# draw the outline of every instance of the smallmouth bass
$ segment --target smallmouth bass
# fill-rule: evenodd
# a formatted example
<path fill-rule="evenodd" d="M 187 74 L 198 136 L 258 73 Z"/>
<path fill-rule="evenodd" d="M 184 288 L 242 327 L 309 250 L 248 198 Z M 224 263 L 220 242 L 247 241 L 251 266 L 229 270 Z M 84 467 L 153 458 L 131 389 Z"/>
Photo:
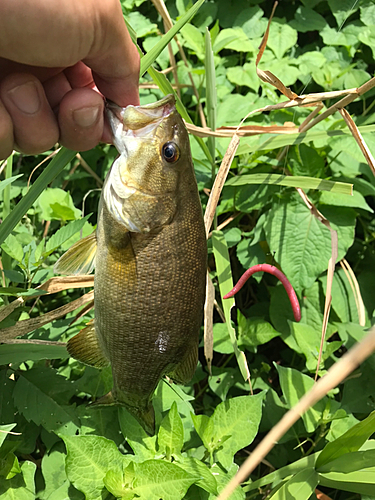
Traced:
<path fill-rule="evenodd" d="M 96 232 L 78 242 L 56 262 L 55 271 L 62 274 L 84 274 L 91 271 L 95 262 L 94 294 L 95 298 L 95 320 L 68 342 L 68 352 L 75 358 L 86 364 L 100 368 L 111 365 L 113 377 L 113 390 L 98 400 L 94 405 L 123 405 L 140 422 L 147 432 L 154 433 L 154 414 L 151 398 L 159 381 L 165 374 L 178 383 L 187 383 L 195 372 L 198 356 L 198 340 L 204 302 L 207 259 L 206 238 L 200 201 L 191 157 L 188 133 L 180 116 L 176 110 L 174 97 L 170 95 L 155 103 L 144 106 L 121 108 L 111 103 L 106 107 L 116 147 L 120 154 L 113 164 L 106 178 L 99 204 L 98 223 Z"/>

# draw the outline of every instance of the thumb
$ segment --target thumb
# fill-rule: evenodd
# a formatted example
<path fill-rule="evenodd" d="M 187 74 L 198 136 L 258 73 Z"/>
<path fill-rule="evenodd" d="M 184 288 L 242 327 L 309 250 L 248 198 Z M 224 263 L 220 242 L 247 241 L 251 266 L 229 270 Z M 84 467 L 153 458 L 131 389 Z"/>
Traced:
<path fill-rule="evenodd" d="M 126 106 L 130 104 L 139 105 L 139 79 L 140 57 L 137 48 L 132 41 L 123 18 L 120 4 L 117 0 L 113 5 L 113 12 L 109 13 L 108 11 L 99 18 L 100 25 L 97 29 L 98 36 L 96 36 L 93 47 L 88 55 L 83 62 L 91 68 L 95 83 L 102 94 L 120 106 Z"/>

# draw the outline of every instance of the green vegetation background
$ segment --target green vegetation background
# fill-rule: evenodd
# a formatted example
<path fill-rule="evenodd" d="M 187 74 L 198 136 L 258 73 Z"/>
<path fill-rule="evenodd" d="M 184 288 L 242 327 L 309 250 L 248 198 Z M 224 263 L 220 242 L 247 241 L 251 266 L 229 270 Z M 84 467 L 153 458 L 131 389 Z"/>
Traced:
<path fill-rule="evenodd" d="M 345 257 L 357 276 L 365 308 L 366 328 L 359 326 L 356 302 L 345 274 L 338 264 L 334 278 L 332 307 L 319 375 L 323 374 L 354 343 L 364 337 L 367 328 L 373 323 L 375 302 L 375 269 L 374 176 L 340 115 L 335 113 L 297 141 L 295 136 L 258 136 L 242 139 L 217 209 L 217 224 L 235 218 L 209 240 L 209 265 L 218 303 L 214 318 L 214 355 L 211 377 L 202 354 L 193 381 L 183 388 L 161 380 L 154 398 L 158 431 L 155 437 L 149 437 L 124 409 L 87 410 L 86 404 L 111 389 L 110 370 L 97 371 L 67 357 L 64 347 L 18 344 L 0 344 L 0 500 L 139 498 L 150 500 L 213 500 L 261 438 L 313 384 L 319 350 L 326 284 L 326 271 L 331 252 L 330 233 L 310 213 L 293 188 L 251 184 L 242 176 L 263 173 L 291 174 L 354 184 L 353 197 L 329 191 L 308 190 L 308 195 L 339 234 L 339 260 Z M 245 486 L 236 490 L 231 499 L 316 499 L 316 487 L 336 500 L 375 499 L 375 441 L 370 439 L 375 429 L 375 359 L 372 355 L 354 374 L 303 416 L 273 449 Z M 371 78 L 375 69 L 375 6 L 372 0 L 306 0 L 280 2 L 271 26 L 269 41 L 259 67 L 271 71 L 298 94 L 356 88 Z M 178 35 L 210 126 L 237 125 L 249 111 L 286 100 L 271 86 L 260 81 L 255 72 L 255 59 L 273 4 L 269 0 L 217 0 L 205 2 Z M 44 165 L 31 175 L 31 184 L 40 178 L 41 194 L 2 245 L 3 279 L 0 302 L 5 306 L 17 296 L 35 295 L 36 286 L 53 276 L 53 264 L 66 249 L 95 228 L 100 184 L 70 153 L 63 153 L 57 177 L 40 177 Z M 218 284 L 217 268 L 228 266 L 227 248 L 234 281 L 252 264 L 276 261 L 296 289 L 302 309 L 302 323 L 296 324 L 284 289 L 271 276 L 255 275 L 236 298 L 237 309 L 231 314 L 239 348 L 246 353 L 254 395 L 242 377 L 221 311 L 223 306 Z M 164 33 L 162 21 L 151 1 L 122 0 L 124 13 L 143 51 L 148 53 Z M 16 153 L 5 169 L 5 178 L 19 176 L 10 184 L 0 183 L 3 220 L 27 193 L 27 181 L 34 167 L 49 153 L 29 158 Z M 192 137 L 191 147 L 204 210 L 215 171 L 228 147 L 229 139 L 209 140 L 206 148 Z M 44 314 L 83 295 L 80 288 L 31 299 L 1 322 L 2 329 Z M 91 312 L 71 324 L 76 312 L 25 335 L 25 339 L 63 341 L 76 334 L 95 313 Z M 348 107 L 370 150 L 375 153 L 374 88 Z M 176 44 L 172 42 L 183 104 L 195 124 L 201 125 L 196 97 Z M 252 115 L 248 123 L 257 125 L 301 124 L 312 109 L 295 108 Z M 81 155 L 102 180 L 117 154 L 113 147 L 102 145 Z M 153 102 L 163 96 L 147 72 L 141 80 L 141 104 Z M 186 0 L 168 0 L 166 4 L 173 20 L 180 19 L 193 4 Z M 153 64 L 156 69 L 167 70 L 171 62 L 166 48 Z M 165 85 L 164 77 L 150 71 L 160 85 Z M 205 77 L 210 63 L 216 74 Z M 207 44 L 206 27 L 210 32 L 211 44 Z M 174 84 L 171 71 L 166 78 Z"/>

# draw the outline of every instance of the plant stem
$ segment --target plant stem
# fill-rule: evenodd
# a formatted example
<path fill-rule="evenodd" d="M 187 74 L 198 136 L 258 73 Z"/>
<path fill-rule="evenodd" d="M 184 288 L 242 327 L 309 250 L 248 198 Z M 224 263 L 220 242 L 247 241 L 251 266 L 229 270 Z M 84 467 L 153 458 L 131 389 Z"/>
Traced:
<path fill-rule="evenodd" d="M 10 213 L 10 198 L 11 184 L 8 184 L 4 189 L 3 215 L 3 221 Z M 5 179 L 9 179 L 12 175 L 13 165 L 13 153 L 6 159 L 5 175 Z M 7 270 L 11 269 L 12 260 L 10 256 L 4 252 L 2 255 L 2 261 L 3 269 Z M 4 286 L 9 286 L 9 279 L 5 277 L 4 280 Z"/>

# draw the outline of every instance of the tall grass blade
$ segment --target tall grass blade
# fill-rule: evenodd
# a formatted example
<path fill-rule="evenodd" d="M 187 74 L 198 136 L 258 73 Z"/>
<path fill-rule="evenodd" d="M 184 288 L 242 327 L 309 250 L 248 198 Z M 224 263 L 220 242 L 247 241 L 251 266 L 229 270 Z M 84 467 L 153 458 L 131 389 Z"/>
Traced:
<path fill-rule="evenodd" d="M 141 60 L 140 72 L 140 76 L 143 76 L 144 74 L 155 61 L 159 55 L 172 39 L 181 29 L 184 25 L 190 21 L 193 16 L 194 16 L 205 0 L 198 0 L 176 23 L 161 39 Z"/>
<path fill-rule="evenodd" d="M 44 170 L 27 193 L 16 206 L 12 212 L 7 216 L 0 226 L 0 244 L 2 244 L 7 237 L 30 208 L 44 190 L 56 177 L 75 156 L 76 152 L 61 147 L 61 149 Z"/>

